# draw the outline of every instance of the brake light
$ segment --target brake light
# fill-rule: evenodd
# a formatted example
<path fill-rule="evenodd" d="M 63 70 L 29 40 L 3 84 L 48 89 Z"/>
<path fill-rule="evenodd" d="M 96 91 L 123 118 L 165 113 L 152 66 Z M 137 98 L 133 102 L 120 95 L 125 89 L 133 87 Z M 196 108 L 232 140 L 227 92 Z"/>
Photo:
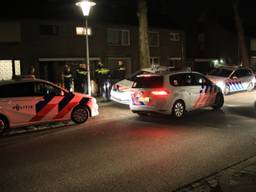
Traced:
<path fill-rule="evenodd" d="M 152 91 L 151 94 L 157 96 L 165 96 L 169 95 L 169 91 L 165 90 L 154 90 L 156 91 Z"/>

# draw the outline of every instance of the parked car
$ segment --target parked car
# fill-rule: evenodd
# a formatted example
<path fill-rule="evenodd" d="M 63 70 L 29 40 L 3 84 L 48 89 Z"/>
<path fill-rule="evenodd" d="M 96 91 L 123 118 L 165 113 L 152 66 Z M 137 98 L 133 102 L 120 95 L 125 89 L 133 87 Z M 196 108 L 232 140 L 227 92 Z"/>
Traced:
<path fill-rule="evenodd" d="M 224 94 L 227 95 L 230 93 L 241 91 L 250 91 L 254 89 L 255 83 L 256 82 L 254 73 L 251 69 L 242 67 L 234 66 L 228 66 L 226 67 L 222 67 L 214 69 L 214 70 L 207 75 L 208 78 L 219 86 Z"/>
<path fill-rule="evenodd" d="M 189 71 L 181 71 L 179 72 L 175 72 L 163 74 L 155 74 L 139 75 L 134 82 L 131 97 L 130 110 L 135 113 L 139 115 L 146 115 L 150 113 L 172 114 L 177 118 L 181 118 L 186 111 L 190 111 L 206 107 L 211 107 L 214 109 L 219 109 L 223 106 L 224 100 L 223 94 L 218 86 L 213 83 L 202 74 L 197 72 Z"/>
<path fill-rule="evenodd" d="M 143 74 L 149 74 L 158 73 L 164 71 L 168 71 L 171 69 L 165 66 L 155 66 L 157 67 L 149 68 L 145 68 L 138 71 L 132 74 L 127 78 L 117 82 L 113 84 L 111 90 L 110 95 L 110 99 L 115 102 L 126 105 L 129 105 L 131 98 L 131 89 L 134 82 L 134 81 L 138 75 Z"/>
<path fill-rule="evenodd" d="M 2 132 L 8 128 L 13 128 L 37 124 L 60 121 L 72 120 L 76 123 L 84 123 L 89 118 L 99 114 L 96 99 L 90 96 L 83 94 L 70 92 L 58 86 L 47 81 L 33 78 L 19 78 L 19 79 L 0 82 L 0 132 Z"/>

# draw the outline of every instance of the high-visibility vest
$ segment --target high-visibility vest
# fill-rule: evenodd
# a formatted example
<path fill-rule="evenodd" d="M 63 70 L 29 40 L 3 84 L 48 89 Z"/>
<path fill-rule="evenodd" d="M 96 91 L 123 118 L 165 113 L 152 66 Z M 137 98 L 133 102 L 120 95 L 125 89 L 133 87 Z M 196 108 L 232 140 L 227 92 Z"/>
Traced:
<path fill-rule="evenodd" d="M 102 69 L 98 69 L 95 71 L 99 74 L 105 75 L 106 74 L 110 73 L 110 70 L 106 68 L 100 68 Z"/>

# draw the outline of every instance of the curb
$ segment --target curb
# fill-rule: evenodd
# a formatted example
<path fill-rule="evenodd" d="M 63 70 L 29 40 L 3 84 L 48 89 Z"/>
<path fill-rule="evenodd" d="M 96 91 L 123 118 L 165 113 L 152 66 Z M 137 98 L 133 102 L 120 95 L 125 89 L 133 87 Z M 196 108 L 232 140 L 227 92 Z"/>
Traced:
<path fill-rule="evenodd" d="M 255 155 L 251 157 L 234 164 L 215 173 L 207 176 L 203 178 L 197 180 L 189 184 L 182 186 L 175 190 L 173 191 L 176 192 L 255 192 L 256 190 L 256 155 Z"/>

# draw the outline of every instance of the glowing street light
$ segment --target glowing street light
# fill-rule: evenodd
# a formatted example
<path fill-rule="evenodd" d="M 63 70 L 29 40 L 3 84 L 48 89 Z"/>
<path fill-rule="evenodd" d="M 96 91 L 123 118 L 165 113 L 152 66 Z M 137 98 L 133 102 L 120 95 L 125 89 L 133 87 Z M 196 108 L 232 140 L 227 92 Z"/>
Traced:
<path fill-rule="evenodd" d="M 86 27 L 86 57 L 87 67 L 88 75 L 87 73 L 88 89 L 88 95 L 91 95 L 91 86 L 90 79 L 91 81 L 90 74 L 90 68 L 89 53 L 89 49 L 88 34 L 89 36 L 88 31 L 88 24 L 87 17 L 89 16 L 90 10 L 92 7 L 96 5 L 96 3 L 88 0 L 83 0 L 81 1 L 76 3 L 76 5 L 80 7 L 82 10 L 84 17 L 85 15 Z"/>

